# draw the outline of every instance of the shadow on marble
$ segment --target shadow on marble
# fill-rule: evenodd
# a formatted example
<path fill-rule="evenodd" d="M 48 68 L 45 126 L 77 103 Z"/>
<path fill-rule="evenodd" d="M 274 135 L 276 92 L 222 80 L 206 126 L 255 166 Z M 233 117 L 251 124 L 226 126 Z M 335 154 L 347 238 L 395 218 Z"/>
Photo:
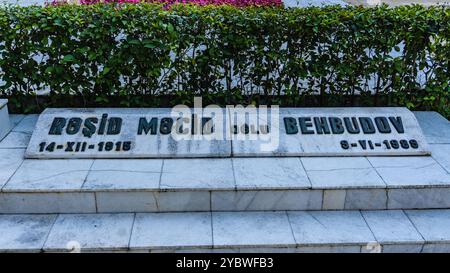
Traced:
<path fill-rule="evenodd" d="M 0 252 L 39 252 L 42 248 L 49 232 L 55 220 L 56 215 L 0 215 L 0 235 Z"/>
<path fill-rule="evenodd" d="M 127 250 L 131 234 L 132 226 L 134 219 L 134 214 L 59 214 L 44 246 L 44 251 L 70 251 L 74 248 L 78 248 L 82 253 L 85 250 L 107 250 L 111 249 L 118 250 Z"/>

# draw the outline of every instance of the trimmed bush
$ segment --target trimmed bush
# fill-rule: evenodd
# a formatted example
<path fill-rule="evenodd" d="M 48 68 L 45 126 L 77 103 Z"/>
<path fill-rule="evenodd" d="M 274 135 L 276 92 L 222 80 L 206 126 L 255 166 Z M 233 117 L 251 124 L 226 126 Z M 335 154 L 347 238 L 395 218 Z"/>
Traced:
<path fill-rule="evenodd" d="M 168 6 L 174 4 L 179 3 L 183 4 L 190 3 L 198 5 L 229 5 L 238 7 L 253 6 L 278 6 L 282 5 L 282 0 L 79 0 L 78 3 L 86 5 L 86 4 L 109 3 L 162 3 Z M 60 4 L 68 1 L 60 0 L 56 0 L 55 4 Z"/>
<path fill-rule="evenodd" d="M 0 96 L 9 97 L 14 105 L 23 111 L 35 111 L 46 106 L 157 106 L 190 103 L 195 95 L 200 95 L 208 102 L 237 104 L 279 103 L 283 106 L 404 105 L 412 109 L 437 110 L 449 117 L 450 83 L 449 65 L 450 47 L 450 9 L 445 7 L 402 6 L 397 8 L 382 6 L 374 8 L 350 7 L 301 8 L 206 6 L 174 5 L 169 10 L 155 4 L 135 4 L 114 5 L 103 4 L 86 6 L 0 7 Z M 51 96 L 35 96 L 43 90 L 49 90 Z"/>

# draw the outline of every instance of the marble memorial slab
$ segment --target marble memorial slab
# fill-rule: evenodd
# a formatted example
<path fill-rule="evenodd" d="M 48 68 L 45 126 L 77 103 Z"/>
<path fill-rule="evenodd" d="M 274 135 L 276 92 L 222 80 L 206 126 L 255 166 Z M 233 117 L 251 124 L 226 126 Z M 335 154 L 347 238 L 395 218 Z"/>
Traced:
<path fill-rule="evenodd" d="M 122 108 L 63 109 L 48 108 L 40 116 L 37 123 L 25 154 L 25 158 L 161 158 L 184 157 L 229 157 L 231 153 L 231 143 L 227 140 L 215 140 L 205 141 L 204 136 L 213 130 L 208 127 L 211 122 L 211 115 L 205 114 L 200 118 L 195 117 L 191 119 L 197 121 L 188 124 L 181 122 L 177 124 L 178 118 L 173 116 L 172 109 L 168 108 L 132 108 L 128 109 Z M 174 139 L 171 129 L 177 125 L 178 130 L 191 136 L 196 135 L 198 139 L 193 138 L 187 139 Z"/>
<path fill-rule="evenodd" d="M 138 109 L 108 108 L 78 109 L 46 109 L 40 116 L 26 152 L 26 158 L 158 158 L 280 156 L 352 156 L 389 155 L 426 155 L 430 153 L 415 116 L 405 108 L 278 108 L 231 107 L 215 109 L 201 108 L 176 110 L 167 108 L 142 108 Z"/>
<path fill-rule="evenodd" d="M 9 132 L 11 128 L 10 124 L 9 115 L 8 111 L 7 104 L 8 101 L 5 99 L 0 99 L 0 140 L 2 140 Z"/>
<path fill-rule="evenodd" d="M 413 113 L 406 108 L 394 107 L 359 108 L 353 107 L 351 108 L 284 108 L 263 110 L 268 114 L 262 113 L 260 108 L 257 113 L 249 114 L 245 120 L 244 128 L 238 120 L 239 115 L 229 111 L 230 119 L 236 123 L 241 139 L 236 136 L 232 141 L 232 154 L 239 157 L 248 156 L 359 156 L 382 155 L 424 155 L 431 154 L 421 129 Z M 257 129 L 266 127 L 271 129 L 268 133 Z M 247 138 L 242 137 L 243 130 L 247 132 Z"/>

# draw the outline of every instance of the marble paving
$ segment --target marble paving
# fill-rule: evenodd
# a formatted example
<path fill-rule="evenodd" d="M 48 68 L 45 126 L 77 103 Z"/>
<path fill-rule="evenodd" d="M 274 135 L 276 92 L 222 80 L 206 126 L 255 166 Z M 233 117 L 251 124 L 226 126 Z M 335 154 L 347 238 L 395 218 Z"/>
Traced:
<path fill-rule="evenodd" d="M 9 215 L 0 214 L 0 233 L 4 235 L 0 237 L 0 252 L 192 252 L 326 252 L 450 252 L 450 210 L 392 210 L 390 211 L 328 211 L 308 212 L 304 211 L 252 212 L 222 212 L 204 213 L 200 212 L 164 213 L 71 214 Z"/>
<path fill-rule="evenodd" d="M 11 125 L 8 111 L 7 104 L 8 100 L 4 99 L 0 99 L 0 140 L 1 140 L 9 133 Z"/>

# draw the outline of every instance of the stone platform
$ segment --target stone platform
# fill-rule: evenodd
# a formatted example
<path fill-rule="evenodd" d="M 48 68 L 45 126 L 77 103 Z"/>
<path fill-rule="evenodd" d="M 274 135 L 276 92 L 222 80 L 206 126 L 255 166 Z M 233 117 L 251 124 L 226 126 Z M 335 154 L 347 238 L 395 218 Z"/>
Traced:
<path fill-rule="evenodd" d="M 0 143 L 0 213 L 109 213 L 124 212 L 253 211 L 300 210 L 357 210 L 450 208 L 450 122 L 435 112 L 415 112 L 416 116 L 432 149 L 432 156 L 385 157 L 314 157 L 191 159 L 75 159 L 38 160 L 23 159 L 23 155 L 38 115 L 19 116 L 13 114 L 10 121 L 16 126 Z"/>
<path fill-rule="evenodd" d="M 10 119 L 14 127 L 0 144 L 0 234 L 0 252 L 58 252 L 62 251 L 101 252 L 388 252 L 450 252 L 450 209 L 450 183 L 450 123 L 435 112 L 415 112 L 416 116 L 432 150 L 432 156 L 312 158 L 302 157 L 280 158 L 177 159 L 91 160 L 24 160 L 23 155 L 37 119 L 35 115 L 12 115 Z M 418 208 L 428 210 L 410 210 Z"/>
<path fill-rule="evenodd" d="M 227 252 L 235 253 L 250 252 L 366 252 L 374 253 L 385 252 L 450 252 L 450 210 L 385 210 L 381 211 L 330 211 L 308 212 L 303 211 L 253 212 L 214 212 L 152 213 L 82 214 L 0 215 L 0 252 L 58 252 L 65 251 L 98 252 Z"/>

